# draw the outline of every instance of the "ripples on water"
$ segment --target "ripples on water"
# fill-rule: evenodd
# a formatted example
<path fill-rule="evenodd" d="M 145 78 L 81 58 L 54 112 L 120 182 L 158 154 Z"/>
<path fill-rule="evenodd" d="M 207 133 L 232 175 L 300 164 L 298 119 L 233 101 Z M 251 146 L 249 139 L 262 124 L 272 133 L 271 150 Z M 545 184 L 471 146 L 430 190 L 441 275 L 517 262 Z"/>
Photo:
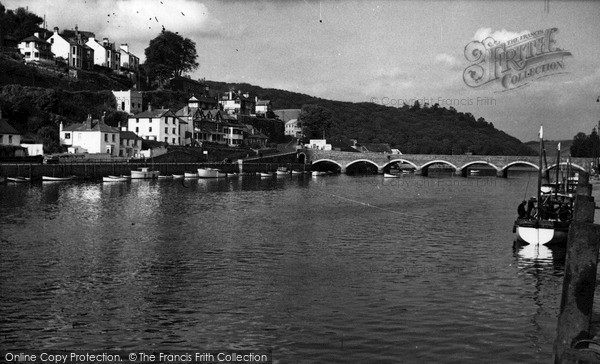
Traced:
<path fill-rule="evenodd" d="M 272 349 L 275 360 L 282 363 L 311 362 L 478 362 L 494 358 L 500 362 L 550 362 L 562 282 L 561 256 L 548 251 L 545 258 L 524 257 L 512 252 L 512 224 L 528 178 L 464 178 L 410 176 L 390 181 L 378 176 L 361 177 L 339 176 L 315 178 L 305 176 L 266 179 L 251 177 L 234 180 L 134 181 L 126 184 L 68 183 L 0 186 L 1 288 L 0 346 L 13 349 L 132 349 L 147 350 Z"/>

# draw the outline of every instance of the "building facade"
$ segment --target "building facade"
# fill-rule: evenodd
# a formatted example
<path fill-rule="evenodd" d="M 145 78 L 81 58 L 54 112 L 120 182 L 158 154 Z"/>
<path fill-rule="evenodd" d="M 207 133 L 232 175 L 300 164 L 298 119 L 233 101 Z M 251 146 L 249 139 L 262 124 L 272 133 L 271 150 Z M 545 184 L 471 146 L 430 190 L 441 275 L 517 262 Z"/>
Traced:
<path fill-rule="evenodd" d="M 54 55 L 51 50 L 51 44 L 44 40 L 39 37 L 39 33 L 35 33 L 34 36 L 31 36 L 24 39 L 18 44 L 18 48 L 20 52 L 24 57 L 25 62 L 38 62 L 52 64 L 54 63 Z"/>
<path fill-rule="evenodd" d="M 182 135 L 185 131 L 187 127 L 187 122 L 177 117 L 170 109 L 157 109 L 153 110 L 150 104 L 147 110 L 129 117 L 128 119 L 127 130 L 135 133 L 143 139 L 164 142 L 173 145 L 183 145 Z"/>
<path fill-rule="evenodd" d="M 92 153 L 105 153 L 114 156 L 119 156 L 120 152 L 120 129 L 109 126 L 104 123 L 104 115 L 100 120 L 92 118 L 89 114 L 87 118 L 82 124 L 74 124 L 63 127 L 62 123 L 60 124 L 59 131 L 61 145 L 68 146 L 71 153 L 77 152 Z"/>
<path fill-rule="evenodd" d="M 142 93 L 138 91 L 129 90 L 127 91 L 112 91 L 116 101 L 116 110 L 124 112 L 133 115 L 140 113 L 143 109 L 142 107 L 143 97 Z"/>

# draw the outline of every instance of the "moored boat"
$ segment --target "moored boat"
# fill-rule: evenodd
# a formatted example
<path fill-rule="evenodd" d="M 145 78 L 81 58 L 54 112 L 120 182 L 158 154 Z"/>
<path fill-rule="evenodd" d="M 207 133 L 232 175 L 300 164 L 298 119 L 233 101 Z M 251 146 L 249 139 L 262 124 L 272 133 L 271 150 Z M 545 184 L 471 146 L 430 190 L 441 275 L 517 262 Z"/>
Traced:
<path fill-rule="evenodd" d="M 158 179 L 172 179 L 174 178 L 173 175 L 158 175 Z"/>
<path fill-rule="evenodd" d="M 181 179 L 185 178 L 185 176 L 180 174 L 174 174 L 172 175 L 173 179 Z"/>
<path fill-rule="evenodd" d="M 7 181 L 10 182 L 17 183 L 30 182 L 30 178 L 22 177 L 6 177 Z"/>
<path fill-rule="evenodd" d="M 104 176 L 103 178 L 103 182 L 126 182 L 130 179 L 124 176 L 114 176 L 110 175 L 108 176 Z"/>
<path fill-rule="evenodd" d="M 260 176 L 264 178 L 265 177 L 271 177 L 276 174 L 272 172 L 260 172 Z"/>
<path fill-rule="evenodd" d="M 312 176 L 322 176 L 327 174 L 327 172 L 323 171 L 312 171 Z"/>
<path fill-rule="evenodd" d="M 134 179 L 150 179 L 157 178 L 161 172 L 157 171 L 153 171 L 151 170 L 147 167 L 142 167 L 137 170 L 132 170 L 131 173 L 131 178 Z"/>
<path fill-rule="evenodd" d="M 276 174 L 279 175 L 285 175 L 290 174 L 290 171 L 285 167 L 280 167 L 276 170 Z"/>
<path fill-rule="evenodd" d="M 304 172 L 297 170 L 292 170 L 291 173 L 292 175 L 296 175 L 301 174 Z"/>
<path fill-rule="evenodd" d="M 60 177 L 48 176 L 42 176 L 42 181 L 50 182 L 51 181 L 70 181 L 76 178 L 73 176 Z"/>
<path fill-rule="evenodd" d="M 516 233 L 515 243 L 539 245 L 561 245 L 566 244 L 569 227 L 572 219 L 574 195 L 566 183 L 562 185 L 562 193 L 558 193 L 561 188 L 559 180 L 559 167 L 556 169 L 556 183 L 542 183 L 542 157 L 545 153 L 543 146 L 543 129 L 541 126 L 539 135 L 540 139 L 540 151 L 538 175 L 537 197 L 532 197 L 527 201 L 523 200 L 518 208 L 518 217 L 513 224 L 513 233 Z M 558 145 L 557 166 L 560 166 L 560 142 Z"/>
<path fill-rule="evenodd" d="M 199 168 L 198 171 L 198 177 L 201 178 L 223 178 L 227 176 L 227 174 L 223 172 L 222 173 L 219 169 L 209 168 Z"/>
<path fill-rule="evenodd" d="M 401 174 L 393 173 L 384 173 L 384 178 L 397 178 L 401 177 Z"/>
<path fill-rule="evenodd" d="M 185 172 L 184 174 L 184 178 L 188 179 L 197 178 L 199 177 L 198 173 Z"/>

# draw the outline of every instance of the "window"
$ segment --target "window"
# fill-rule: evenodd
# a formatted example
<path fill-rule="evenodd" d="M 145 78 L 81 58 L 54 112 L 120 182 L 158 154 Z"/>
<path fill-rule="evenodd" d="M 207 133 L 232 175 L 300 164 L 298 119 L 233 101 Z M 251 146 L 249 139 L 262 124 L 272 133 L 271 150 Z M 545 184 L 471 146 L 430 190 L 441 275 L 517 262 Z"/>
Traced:
<path fill-rule="evenodd" d="M 177 134 L 176 129 L 176 128 L 171 129 L 174 130 L 172 132 L 173 134 Z"/>
<path fill-rule="evenodd" d="M 114 134 L 112 134 L 112 141 L 115 142 L 116 140 L 116 135 Z"/>
<path fill-rule="evenodd" d="M 152 132 L 152 127 L 149 127 L 149 132 Z"/>
<path fill-rule="evenodd" d="M 108 142 L 108 134 L 104 134 L 104 141 Z"/>
<path fill-rule="evenodd" d="M 123 100 L 121 103 L 121 109 L 122 111 L 125 110 L 125 103 Z"/>
<path fill-rule="evenodd" d="M 173 138 L 172 139 L 173 144 L 176 144 L 176 140 L 177 139 Z"/>
<path fill-rule="evenodd" d="M 164 142 L 167 143 L 168 143 L 168 138 L 166 137 L 164 137 Z"/>
<path fill-rule="evenodd" d="M 168 134 L 168 127 L 165 127 L 165 134 Z"/>
<path fill-rule="evenodd" d="M 136 119 L 136 123 L 139 123 L 139 119 Z"/>
<path fill-rule="evenodd" d="M 136 127 L 135 129 L 136 133 L 139 133 L 139 127 Z"/>
<path fill-rule="evenodd" d="M 8 137 L 8 143 L 11 144 L 12 144 L 12 141 L 13 137 L 14 136 L 10 135 Z"/>
<path fill-rule="evenodd" d="M 65 139 L 71 139 L 71 134 L 69 133 L 65 133 Z"/>

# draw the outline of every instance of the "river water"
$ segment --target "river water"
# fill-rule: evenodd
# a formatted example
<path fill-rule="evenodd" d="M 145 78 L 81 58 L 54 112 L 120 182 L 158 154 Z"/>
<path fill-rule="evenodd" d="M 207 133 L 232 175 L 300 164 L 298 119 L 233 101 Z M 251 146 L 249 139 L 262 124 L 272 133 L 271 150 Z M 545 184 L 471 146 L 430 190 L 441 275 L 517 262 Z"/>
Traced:
<path fill-rule="evenodd" d="M 273 178 L 241 177 L 232 180 L 134 181 L 128 183 L 66 182 L 0 186 L 0 346 L 5 349 L 170 350 L 272 349 L 275 363 L 417 363 L 421 362 L 478 363 L 483 361 L 539 363 L 551 362 L 564 268 L 564 254 L 557 252 L 538 258 L 512 251 L 512 228 L 517 206 L 526 193 L 532 194 L 535 177 L 523 172 L 506 179 L 492 177 L 412 176 L 388 180 L 380 176 L 290 176 Z"/>

